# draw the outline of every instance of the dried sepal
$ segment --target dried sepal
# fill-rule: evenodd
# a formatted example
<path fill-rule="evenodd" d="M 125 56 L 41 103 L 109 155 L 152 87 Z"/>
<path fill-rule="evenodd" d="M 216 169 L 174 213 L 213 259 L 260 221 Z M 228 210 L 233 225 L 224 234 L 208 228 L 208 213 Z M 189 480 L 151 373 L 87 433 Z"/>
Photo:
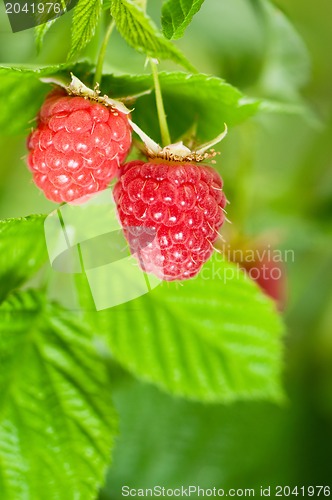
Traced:
<path fill-rule="evenodd" d="M 88 99 L 94 102 L 97 102 L 105 106 L 110 107 L 122 113 L 127 115 L 132 112 L 120 101 L 111 98 L 106 95 L 101 96 L 100 93 L 99 87 L 97 84 L 94 89 L 91 89 L 81 82 L 76 76 L 71 73 L 71 80 L 69 83 L 64 79 L 57 77 L 52 77 L 42 78 L 41 80 L 46 83 L 53 83 L 65 89 L 68 94 L 69 95 L 81 97 Z"/>
<path fill-rule="evenodd" d="M 139 148 L 149 159 L 160 159 L 168 161 L 181 162 L 193 162 L 197 163 L 213 158 L 218 154 L 212 147 L 221 141 L 227 135 L 227 126 L 225 123 L 225 130 L 214 139 L 200 146 L 194 150 L 191 150 L 180 141 L 166 146 L 163 148 L 151 138 L 133 122 L 129 120 L 131 126 L 140 138 L 144 144 L 144 146 Z"/>

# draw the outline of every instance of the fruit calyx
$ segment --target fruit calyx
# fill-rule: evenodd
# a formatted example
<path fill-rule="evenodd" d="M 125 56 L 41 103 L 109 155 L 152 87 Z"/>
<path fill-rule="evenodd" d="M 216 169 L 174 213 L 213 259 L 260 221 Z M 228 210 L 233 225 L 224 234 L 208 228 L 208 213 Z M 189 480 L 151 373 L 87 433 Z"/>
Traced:
<path fill-rule="evenodd" d="M 193 162 L 198 163 L 213 158 L 218 154 L 212 147 L 221 141 L 227 134 L 228 129 L 226 124 L 223 132 L 214 139 L 200 146 L 193 150 L 184 145 L 182 141 L 181 141 L 162 147 L 152 139 L 131 120 L 129 118 L 129 122 L 132 128 L 144 143 L 144 145 L 137 145 L 138 148 L 146 155 L 148 159 L 159 159 L 167 161 L 180 162 Z"/>
<path fill-rule="evenodd" d="M 99 89 L 99 84 L 96 84 L 95 88 L 91 89 L 82 82 L 74 75 L 71 72 L 71 79 L 70 83 L 60 78 L 51 78 L 53 77 L 42 78 L 41 80 L 46 83 L 53 83 L 65 89 L 68 94 L 72 96 L 82 97 L 89 100 L 93 102 L 99 103 L 107 107 L 110 107 L 128 116 L 132 112 L 121 101 L 110 98 L 106 94 L 102 96 Z"/>

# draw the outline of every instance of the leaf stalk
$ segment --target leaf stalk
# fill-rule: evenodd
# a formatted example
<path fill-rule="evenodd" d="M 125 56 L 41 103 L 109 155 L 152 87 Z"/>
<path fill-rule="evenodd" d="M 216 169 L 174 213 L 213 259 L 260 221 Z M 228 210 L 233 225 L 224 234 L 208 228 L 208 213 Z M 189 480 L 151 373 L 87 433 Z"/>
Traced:
<path fill-rule="evenodd" d="M 115 23 L 113 19 L 107 29 L 100 49 L 97 62 L 95 75 L 94 78 L 94 85 L 98 84 L 100 85 L 101 83 L 103 68 L 106 51 L 109 40 L 110 37 L 115 27 Z"/>
<path fill-rule="evenodd" d="M 166 117 L 163 101 L 158 72 L 157 65 L 151 58 L 150 62 L 154 83 L 156 98 L 156 103 L 159 123 L 163 147 L 167 146 L 167 145 L 171 144 L 171 140 Z"/>

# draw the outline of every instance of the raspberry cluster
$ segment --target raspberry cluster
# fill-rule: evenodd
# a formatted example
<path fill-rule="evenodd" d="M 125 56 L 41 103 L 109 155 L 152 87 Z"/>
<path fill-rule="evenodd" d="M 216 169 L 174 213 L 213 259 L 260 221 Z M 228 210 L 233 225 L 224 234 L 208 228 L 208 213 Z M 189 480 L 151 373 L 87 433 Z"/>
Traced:
<path fill-rule="evenodd" d="M 136 255 L 143 270 L 154 274 L 161 279 L 170 281 L 187 279 L 195 276 L 213 252 L 213 244 L 218 236 L 218 232 L 225 219 L 224 210 L 226 199 L 222 190 L 223 184 L 220 175 L 211 167 L 192 163 L 180 163 L 157 160 L 153 162 L 134 161 L 126 164 L 120 169 L 120 178 L 114 188 L 114 197 L 117 204 L 118 214 L 132 252 Z"/>
<path fill-rule="evenodd" d="M 32 171 L 35 184 L 42 190 L 47 198 L 55 202 L 71 202 L 82 197 L 105 189 L 111 180 L 118 172 L 119 167 L 128 154 L 131 144 L 131 129 L 126 115 L 113 108 L 85 98 L 76 96 L 69 96 L 63 89 L 57 89 L 48 95 L 39 113 L 37 127 L 30 135 L 28 139 L 28 167 Z"/>
<path fill-rule="evenodd" d="M 182 280 L 194 277 L 213 252 L 213 244 L 225 219 L 224 210 L 226 203 L 222 179 L 212 167 L 196 163 L 215 156 L 214 150 L 206 151 L 212 146 L 224 138 L 228 127 L 215 139 L 192 152 L 180 142 L 162 148 L 145 134 L 137 125 L 129 120 L 128 111 L 124 105 L 105 96 L 100 99 L 98 90 L 91 90 L 72 75 L 72 83 L 65 89 L 58 87 L 48 95 L 38 115 L 36 128 L 28 137 L 28 167 L 32 171 L 35 184 L 42 190 L 47 198 L 57 203 L 83 201 L 92 194 L 105 189 L 115 176 L 120 176 L 113 190 L 119 217 L 132 252 L 145 272 L 152 273 L 164 280 Z M 141 138 L 146 146 L 147 161 L 133 161 L 122 165 L 131 147 L 131 126 Z"/>

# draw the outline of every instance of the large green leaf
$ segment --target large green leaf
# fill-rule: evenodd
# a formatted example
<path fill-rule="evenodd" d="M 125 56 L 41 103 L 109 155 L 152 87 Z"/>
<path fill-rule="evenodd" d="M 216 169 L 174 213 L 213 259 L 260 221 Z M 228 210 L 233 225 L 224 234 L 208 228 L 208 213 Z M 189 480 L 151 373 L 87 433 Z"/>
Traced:
<path fill-rule="evenodd" d="M 264 13 L 264 18 L 268 36 L 266 37 L 265 54 L 265 63 L 259 81 L 259 90 L 270 97 L 295 102 L 301 101 L 299 91 L 306 83 L 309 79 L 310 75 L 310 59 L 308 50 L 304 42 L 292 24 L 282 12 L 269 2 L 260 0 L 259 3 L 261 9 Z"/>
<path fill-rule="evenodd" d="M 71 58 L 77 55 L 90 41 L 94 35 L 97 26 L 99 22 L 102 11 L 102 0 L 79 0 L 74 9 L 74 12 L 72 26 L 72 37 L 70 53 L 67 58 Z"/>
<path fill-rule="evenodd" d="M 197 121 L 197 137 L 203 141 L 216 137 L 224 128 L 224 122 L 229 126 L 235 125 L 245 120 L 257 111 L 259 104 L 257 100 L 245 98 L 241 92 L 221 79 L 213 76 L 202 74 L 189 74 L 182 72 L 160 72 L 159 77 L 173 142 Z M 114 97 L 123 97 L 154 89 L 151 75 L 126 75 L 120 76 L 104 75 L 103 80 L 103 89 Z M 156 133 L 159 129 L 155 103 L 155 97 L 153 93 L 140 97 L 134 104 L 135 110 L 132 115 L 134 120 L 153 138 L 157 140 Z"/>
<path fill-rule="evenodd" d="M 189 74 L 182 72 L 161 72 L 159 76 L 164 98 L 172 139 L 175 140 L 197 122 L 197 137 L 202 141 L 212 139 L 222 131 L 225 123 L 230 126 L 240 123 L 256 113 L 260 109 L 270 112 L 301 114 L 303 110 L 300 105 L 263 101 L 246 97 L 237 89 L 219 78 L 203 74 Z M 69 81 L 70 71 L 88 85 L 92 86 L 93 78 L 92 66 L 87 63 L 78 63 L 44 67 L 39 69 L 20 67 L 15 68 L 0 66 L 0 105 L 2 111 L 0 117 L 0 133 L 4 135 L 24 132 L 28 134 L 31 125 L 46 95 L 51 90 L 51 85 L 43 83 L 39 78 L 65 76 Z M 134 105 L 133 119 L 153 138 L 158 139 L 157 135 L 159 128 L 153 91 L 153 80 L 151 74 L 137 75 L 103 75 L 103 91 L 112 97 L 126 97 L 146 92 L 148 93 L 137 99 Z"/>
<path fill-rule="evenodd" d="M 42 500 L 46 498 L 72 500 L 80 498 L 88 500 L 95 498 L 98 487 L 102 484 L 106 467 L 109 461 L 115 427 L 115 417 L 110 394 L 109 381 L 105 371 L 104 361 L 100 358 L 84 325 L 69 313 L 58 306 L 47 303 L 43 297 L 31 292 L 13 296 L 0 307 L 0 344 L 1 348 L 0 399 L 0 484 L 1 498 L 8 500 L 27 499 Z"/>
<path fill-rule="evenodd" d="M 104 333 L 114 358 L 136 376 L 149 381 L 174 394 L 198 400 L 227 402 L 239 399 L 281 399 L 280 375 L 282 367 L 282 351 L 281 336 L 283 328 L 273 302 L 244 274 L 233 264 L 226 263 L 215 257 L 203 269 L 197 279 L 189 280 L 181 285 L 177 283 L 165 283 L 148 294 L 128 303 L 97 313 L 94 318 L 96 329 Z"/>
<path fill-rule="evenodd" d="M 255 113 L 258 107 L 258 101 L 248 99 L 238 90 L 219 78 L 201 74 L 195 74 L 191 75 L 183 72 L 161 72 L 160 80 L 170 127 L 174 139 L 191 127 L 194 122 L 198 122 L 198 137 L 204 141 L 212 138 L 219 134 L 224 128 L 224 121 L 229 126 L 239 123 Z M 91 86 L 93 77 L 90 66 L 84 63 L 74 65 L 63 65 L 47 67 L 36 70 L 31 68 L 14 68 L 0 67 L 0 103 L 2 111 L 0 118 L 0 131 L 7 134 L 28 131 L 28 125 L 36 115 L 46 95 L 50 90 L 51 86 L 40 81 L 40 77 L 56 76 L 65 74 L 69 77 L 70 70 L 87 84 Z M 123 75 L 119 76 L 103 75 L 103 91 L 112 97 L 124 97 L 137 94 L 146 91 L 152 91 L 153 87 L 152 75 Z M 150 93 L 139 98 L 135 103 L 135 111 L 132 118 L 153 138 L 159 128 L 154 95 Z M 15 114 L 15 120 L 11 119 Z"/>
<path fill-rule="evenodd" d="M 111 12 L 116 24 L 118 30 L 127 43 L 135 49 L 151 57 L 158 59 L 170 59 L 183 66 L 191 71 L 195 68 L 188 62 L 181 52 L 169 41 L 165 39 L 139 4 L 132 0 L 112 0 Z"/>
<path fill-rule="evenodd" d="M 177 39 L 183 36 L 185 30 L 192 20 L 193 16 L 199 11 L 204 1 L 205 0 L 168 0 L 163 4 L 162 11 L 162 26 L 164 35 L 169 39 Z"/>
<path fill-rule="evenodd" d="M 40 68 L 38 69 L 30 67 L 12 67 L 0 66 L 0 135 L 23 133 L 28 133 L 44 99 L 46 94 L 51 90 L 51 86 L 40 81 L 40 78 L 65 73 L 70 77 L 70 71 L 82 79 L 90 75 L 91 67 L 88 63 L 80 63 L 78 64 L 64 64 Z"/>
<path fill-rule="evenodd" d="M 44 222 L 45 216 L 41 215 L 35 215 L 24 218 L 16 219 L 9 219 L 0 221 L 0 302 L 5 298 L 8 293 L 33 275 L 33 273 L 41 267 L 47 259 L 47 253 L 44 234 Z"/>
<path fill-rule="evenodd" d="M 205 405 L 171 397 L 153 387 L 122 376 L 114 392 L 114 399 L 119 415 L 122 431 L 114 451 L 114 462 L 108 473 L 107 485 L 100 500 L 112 500 L 120 497 L 122 485 L 129 484 L 134 488 L 149 488 L 162 483 L 169 488 L 176 488 L 180 485 L 198 484 L 203 488 L 222 488 L 226 490 L 236 487 L 257 488 L 257 493 L 262 483 L 262 476 L 266 485 L 296 483 L 299 471 L 293 467 L 294 461 L 300 463 L 303 450 L 300 445 L 308 428 L 299 425 L 300 420 L 304 416 L 294 404 L 289 408 L 267 402 L 240 402 L 230 405 Z M 320 467 L 328 454 L 328 448 L 325 454 L 319 461 Z M 128 477 L 128 464 L 130 464 L 130 481 Z M 191 498 L 199 498 L 193 494 Z M 324 471 L 328 470 L 327 463 Z"/>

